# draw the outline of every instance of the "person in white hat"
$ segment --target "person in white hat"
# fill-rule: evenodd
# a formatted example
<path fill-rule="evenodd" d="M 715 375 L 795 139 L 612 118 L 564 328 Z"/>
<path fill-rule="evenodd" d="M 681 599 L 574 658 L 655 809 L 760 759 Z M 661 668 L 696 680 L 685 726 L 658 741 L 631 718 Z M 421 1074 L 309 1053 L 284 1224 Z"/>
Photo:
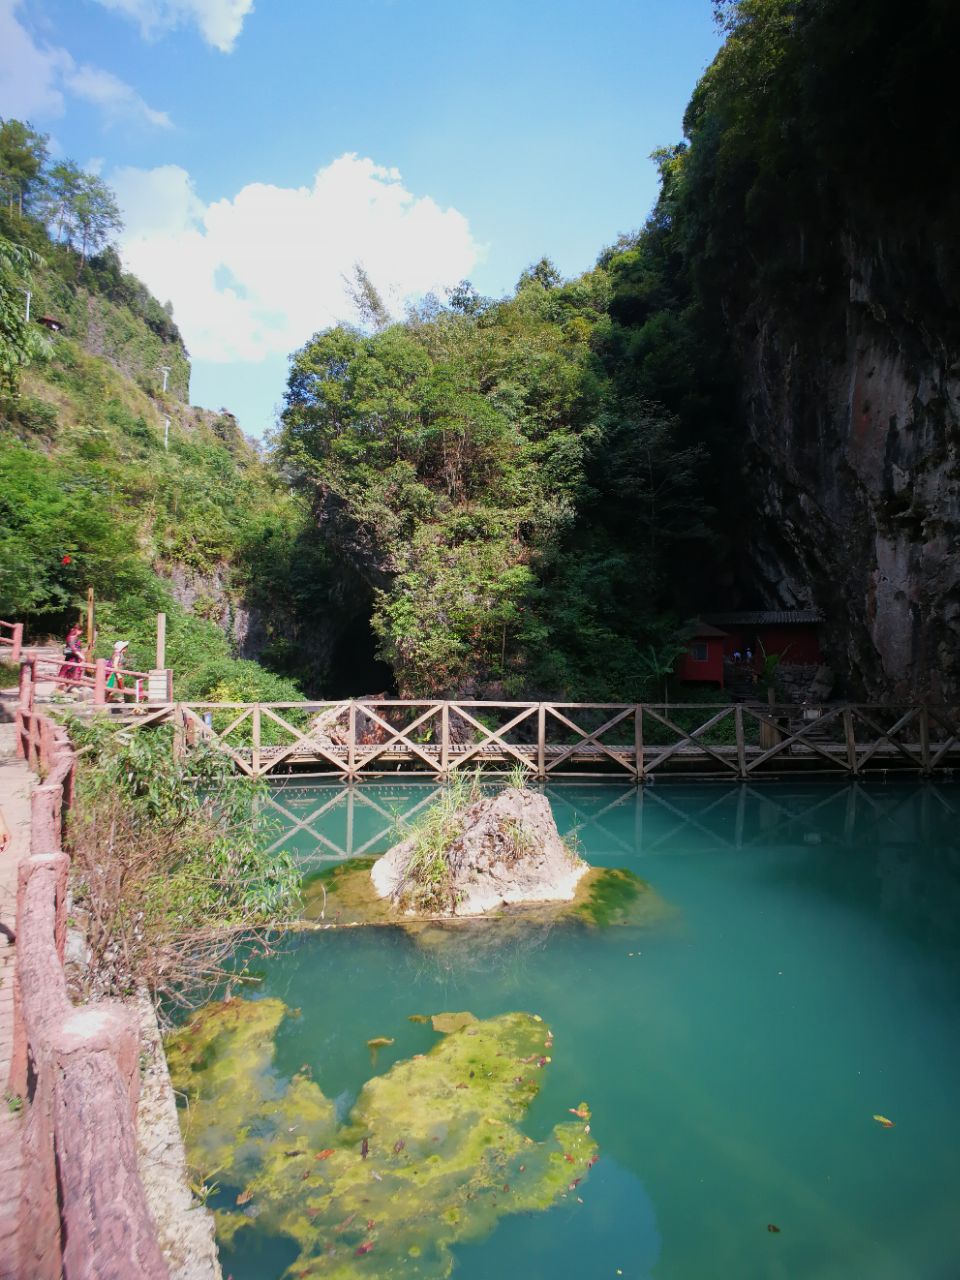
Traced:
<path fill-rule="evenodd" d="M 124 686 L 122 672 L 129 641 L 123 640 L 118 640 L 113 647 L 113 651 L 107 665 L 108 676 L 106 685 L 107 691 L 122 691 Z"/>

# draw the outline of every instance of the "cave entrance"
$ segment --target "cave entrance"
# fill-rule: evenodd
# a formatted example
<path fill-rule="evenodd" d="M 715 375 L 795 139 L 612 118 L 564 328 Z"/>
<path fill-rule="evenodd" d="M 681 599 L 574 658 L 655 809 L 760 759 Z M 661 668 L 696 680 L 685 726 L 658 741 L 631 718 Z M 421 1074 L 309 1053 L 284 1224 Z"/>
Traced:
<path fill-rule="evenodd" d="M 358 613 L 348 620 L 336 636 L 324 685 L 324 695 L 337 699 L 384 693 L 394 696 L 396 689 L 394 675 L 391 667 L 376 656 L 377 641 L 370 624 L 369 615 Z"/>

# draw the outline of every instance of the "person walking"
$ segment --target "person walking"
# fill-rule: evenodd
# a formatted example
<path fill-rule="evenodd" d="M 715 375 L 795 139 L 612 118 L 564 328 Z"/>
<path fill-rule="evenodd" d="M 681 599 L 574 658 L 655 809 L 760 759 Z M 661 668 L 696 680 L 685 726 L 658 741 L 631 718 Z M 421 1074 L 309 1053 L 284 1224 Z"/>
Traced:
<path fill-rule="evenodd" d="M 111 656 L 107 664 L 108 679 L 106 683 L 107 697 L 109 701 L 113 692 L 122 692 L 124 687 L 122 673 L 125 663 L 126 651 L 130 641 L 120 640 L 115 643 Z"/>
<path fill-rule="evenodd" d="M 83 670 L 82 631 L 81 625 L 77 622 L 72 625 L 66 636 L 64 646 L 64 661 L 61 665 L 58 672 L 58 688 L 72 688 L 82 676 Z"/>

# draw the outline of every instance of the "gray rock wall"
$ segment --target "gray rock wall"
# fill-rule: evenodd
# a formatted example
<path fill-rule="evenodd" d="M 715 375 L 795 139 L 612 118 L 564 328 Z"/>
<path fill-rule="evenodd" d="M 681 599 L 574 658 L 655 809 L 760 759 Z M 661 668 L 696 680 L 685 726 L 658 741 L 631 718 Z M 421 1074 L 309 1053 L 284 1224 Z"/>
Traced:
<path fill-rule="evenodd" d="M 746 422 L 745 479 L 758 516 L 750 544 L 743 549 L 748 577 L 769 606 L 815 605 L 825 612 L 827 656 L 838 672 L 849 672 L 849 692 L 875 697 L 960 697 L 960 359 L 956 305 L 937 281 L 936 264 L 920 265 L 930 306 L 917 305 L 916 275 L 907 281 L 910 253 L 878 242 L 865 250 L 847 241 L 843 251 L 844 290 L 828 288 L 815 317 L 790 315 L 787 308 L 759 307 L 737 330 Z"/>

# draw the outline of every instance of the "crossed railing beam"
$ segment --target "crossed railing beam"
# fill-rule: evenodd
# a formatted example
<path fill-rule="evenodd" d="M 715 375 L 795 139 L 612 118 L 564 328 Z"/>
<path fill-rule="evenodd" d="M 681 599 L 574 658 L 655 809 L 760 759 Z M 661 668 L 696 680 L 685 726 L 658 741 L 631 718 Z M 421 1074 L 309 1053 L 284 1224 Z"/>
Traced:
<path fill-rule="evenodd" d="M 748 704 L 667 706 L 655 704 L 360 699 L 329 703 L 178 703 L 154 709 L 141 721 L 123 720 L 124 733 L 172 718 L 181 752 L 200 739 L 227 753 L 241 772 L 253 777 L 280 777 L 294 768 L 351 781 L 402 774 L 443 779 L 473 768 L 501 770 L 517 767 L 543 781 L 557 777 L 594 777 L 604 769 L 635 783 L 670 773 L 744 781 L 806 770 L 854 779 L 879 770 L 899 769 L 927 776 L 960 764 L 960 723 L 955 709 L 922 705 L 837 705 L 812 717 L 808 708 Z"/>

